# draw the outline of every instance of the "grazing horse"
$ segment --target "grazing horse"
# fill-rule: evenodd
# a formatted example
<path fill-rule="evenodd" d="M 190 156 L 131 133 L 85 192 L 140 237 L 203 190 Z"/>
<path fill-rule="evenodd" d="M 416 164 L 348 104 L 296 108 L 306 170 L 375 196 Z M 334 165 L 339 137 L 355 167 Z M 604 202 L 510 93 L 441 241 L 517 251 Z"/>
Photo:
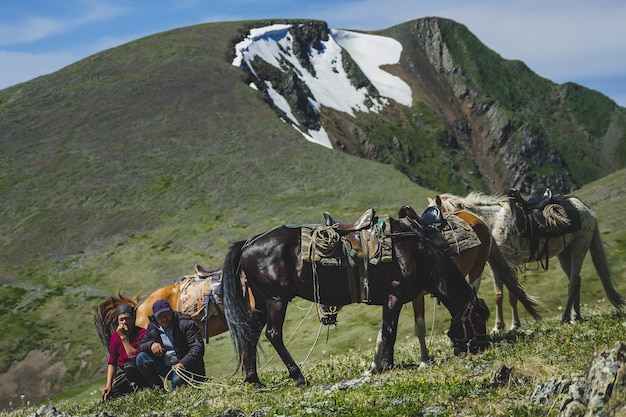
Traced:
<path fill-rule="evenodd" d="M 455 264 L 463 276 L 468 278 L 468 282 L 478 294 L 482 273 L 488 261 L 490 267 L 502 280 L 507 288 L 518 297 L 527 310 L 535 318 L 539 320 L 540 316 L 537 310 L 541 305 L 534 297 L 530 295 L 520 286 L 514 269 L 506 262 L 497 246 L 494 242 L 487 225 L 473 213 L 465 210 L 458 210 L 448 213 L 443 216 L 451 219 L 452 214 L 465 223 L 476 235 L 480 242 L 478 245 L 465 249 L 458 243 L 459 236 L 451 236 L 450 253 Z M 424 301 L 425 293 L 422 293 L 412 301 L 415 323 L 414 328 L 420 347 L 422 363 L 429 363 L 431 359 L 426 344 L 426 334 Z M 370 365 L 369 373 L 379 372 L 381 368 L 382 338 L 380 330 L 379 332 L 373 359 Z M 410 207 L 404 206 L 398 214 L 402 217 L 407 216 L 412 219 L 415 215 Z"/>
<path fill-rule="evenodd" d="M 574 196 L 566 198 L 580 218 L 580 226 L 577 230 L 555 238 L 540 238 L 537 246 L 544 249 L 544 256 L 548 258 L 557 256 L 559 263 L 569 280 L 567 303 L 562 316 L 562 324 L 582 319 L 580 308 L 581 268 L 586 254 L 590 250 L 593 263 L 602 283 L 608 299 L 619 310 L 626 302 L 614 286 L 614 277 L 600 235 L 598 223 L 594 213 L 584 202 Z M 518 233 L 515 219 L 510 207 L 509 196 L 489 196 L 478 193 L 471 193 L 465 198 L 447 194 L 437 195 L 435 200 L 429 199 L 430 204 L 435 204 L 445 211 L 464 209 L 475 213 L 482 218 L 491 229 L 493 237 L 507 261 L 520 266 L 529 261 L 541 261 L 541 256 L 531 251 L 531 239 L 522 236 Z M 504 322 L 502 314 L 502 297 L 497 299 L 496 322 L 499 329 L 504 329 Z M 519 323 L 519 319 L 515 297 L 508 294 L 513 313 L 514 324 Z M 494 290 L 502 294 L 502 284 L 494 275 Z M 571 313 L 572 307 L 574 311 L 573 318 Z"/>
<path fill-rule="evenodd" d="M 355 303 L 354 294 L 368 294 L 359 301 L 374 305 L 382 305 L 382 369 L 388 369 L 394 366 L 394 347 L 401 305 L 411 301 L 423 291 L 427 291 L 437 297 L 450 313 L 452 318 L 448 335 L 454 343 L 456 353 L 466 350 L 469 341 L 477 337 L 486 337 L 486 323 L 489 313 L 484 301 L 480 300 L 453 263 L 436 235 L 442 236 L 437 231 L 413 229 L 394 219 L 389 218 L 389 227 L 384 230 L 384 236 L 390 239 L 389 247 L 392 254 L 388 262 L 380 262 L 362 267 L 367 244 L 358 249 L 354 265 L 348 262 L 338 266 L 302 260 L 305 253 L 301 248 L 303 227 L 280 226 L 247 240 L 234 243 L 227 254 L 223 271 L 224 305 L 229 328 L 239 357 L 239 366 L 243 367 L 246 382 L 261 386 L 256 367 L 257 345 L 262 329 L 266 327 L 265 334 L 287 367 L 290 376 L 299 386 L 305 383 L 304 375 L 283 343 L 283 326 L 289 301 L 296 296 L 318 303 L 339 306 Z M 240 281 L 244 280 L 256 299 L 255 309 L 249 315 Z M 352 243 L 362 230 L 347 231 L 343 238 Z"/>
<path fill-rule="evenodd" d="M 108 352 L 110 339 L 117 326 L 116 315 L 116 309 L 121 305 L 126 304 L 136 307 L 136 326 L 147 328 L 149 321 L 149 316 L 153 314 L 152 305 L 156 300 L 165 299 L 176 310 L 183 311 L 183 304 L 181 300 L 181 293 L 187 293 L 187 289 L 190 289 L 194 282 L 200 284 L 195 290 L 199 296 L 207 297 L 202 301 L 202 305 L 198 305 L 193 308 L 195 314 L 192 316 L 200 328 L 202 336 L 208 341 L 208 337 L 214 336 L 223 333 L 228 330 L 221 303 L 215 291 L 221 284 L 221 269 L 209 271 L 196 264 L 196 274 L 185 276 L 179 281 L 160 288 L 151 293 L 140 303 L 141 296 L 138 294 L 132 297 L 126 297 L 120 294 L 116 297 L 112 296 L 98 306 L 94 314 L 94 324 L 98 335 L 104 347 Z M 253 300 L 249 301 L 253 304 Z"/>

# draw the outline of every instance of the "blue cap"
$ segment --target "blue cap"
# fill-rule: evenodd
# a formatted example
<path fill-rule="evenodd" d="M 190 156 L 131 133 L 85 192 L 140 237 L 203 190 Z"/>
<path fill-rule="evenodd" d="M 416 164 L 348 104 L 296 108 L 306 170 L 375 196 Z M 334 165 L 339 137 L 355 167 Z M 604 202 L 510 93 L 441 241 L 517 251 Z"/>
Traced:
<path fill-rule="evenodd" d="M 171 312 L 172 310 L 170 305 L 166 300 L 160 299 L 156 301 L 155 301 L 152 307 L 154 316 L 157 317 L 162 313 L 165 312 Z"/>

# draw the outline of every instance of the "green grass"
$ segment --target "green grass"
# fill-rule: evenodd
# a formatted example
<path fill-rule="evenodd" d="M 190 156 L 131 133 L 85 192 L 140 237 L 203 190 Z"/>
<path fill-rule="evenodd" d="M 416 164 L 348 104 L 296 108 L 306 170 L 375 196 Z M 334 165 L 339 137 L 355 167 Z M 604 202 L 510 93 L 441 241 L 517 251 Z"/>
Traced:
<path fill-rule="evenodd" d="M 307 361 L 302 367 L 308 383 L 308 387 L 295 387 L 282 366 L 265 368 L 259 373 L 267 388 L 258 392 L 242 382 L 242 375 L 212 375 L 207 383 L 197 388 L 188 387 L 164 394 L 148 391 L 100 405 L 98 386 L 93 385 L 83 392 L 72 392 L 51 401 L 60 411 L 74 415 L 100 413 L 137 415 L 154 412 L 176 412 L 186 416 L 219 415 L 230 409 L 240 409 L 247 415 L 262 409 L 265 415 L 305 415 L 313 413 L 325 415 L 371 416 L 421 415 L 430 412 L 440 416 L 473 415 L 514 416 L 557 415 L 564 396 L 558 396 L 545 403 L 530 403 L 529 397 L 537 385 L 556 377 L 570 378 L 584 375 L 595 352 L 612 348 L 621 338 L 625 324 L 624 318 L 603 302 L 586 307 L 587 321 L 573 325 L 561 325 L 558 317 L 551 316 L 540 322 L 527 325 L 525 331 L 507 333 L 494 339 L 491 347 L 481 354 L 464 357 L 452 357 L 450 341 L 440 333 L 427 339 L 436 362 L 425 368 L 418 368 L 419 356 L 414 340 L 399 340 L 396 350 L 396 366 L 394 370 L 373 376 L 358 387 L 342 390 L 328 390 L 333 384 L 361 378 L 370 358 L 371 346 L 354 343 L 354 348 L 344 353 Z M 312 334 L 300 336 L 306 345 L 317 350 L 325 348 Z M 512 369 L 510 378 L 497 384 L 494 377 L 503 365 Z M 36 406 L 16 411 L 11 416 L 25 416 L 34 412 Z M 626 401 L 622 390 L 612 400 L 613 406 Z"/>

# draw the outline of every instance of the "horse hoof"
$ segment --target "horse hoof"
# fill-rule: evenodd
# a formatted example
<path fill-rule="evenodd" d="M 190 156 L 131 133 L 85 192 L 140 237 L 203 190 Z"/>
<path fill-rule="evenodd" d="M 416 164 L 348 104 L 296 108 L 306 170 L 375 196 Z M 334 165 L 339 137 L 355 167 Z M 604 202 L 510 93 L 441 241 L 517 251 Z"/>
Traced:
<path fill-rule="evenodd" d="M 307 386 L 305 378 L 302 376 L 298 376 L 300 377 L 296 378 L 296 386 L 298 387 L 303 386 Z"/>
<path fill-rule="evenodd" d="M 453 348 L 454 356 L 463 356 L 467 354 L 467 352 L 468 348 L 466 344 L 455 344 Z"/>

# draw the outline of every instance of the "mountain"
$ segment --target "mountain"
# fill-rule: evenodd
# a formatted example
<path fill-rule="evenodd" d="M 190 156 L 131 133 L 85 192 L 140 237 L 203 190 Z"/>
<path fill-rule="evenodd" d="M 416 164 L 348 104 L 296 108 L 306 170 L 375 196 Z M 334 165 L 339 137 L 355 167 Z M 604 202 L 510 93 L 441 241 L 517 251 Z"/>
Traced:
<path fill-rule="evenodd" d="M 93 329 L 92 315 L 96 306 L 112 293 L 144 294 L 189 273 L 196 262 L 210 268 L 219 266 L 230 244 L 282 224 L 321 223 L 323 210 L 348 223 L 369 207 L 393 216 L 404 203 L 422 209 L 434 190 L 460 193 L 469 189 L 500 191 L 513 184 L 532 188 L 541 179 L 555 190 L 577 188 L 622 167 L 624 110 L 597 93 L 576 85 L 556 85 L 533 74 L 522 63 L 505 61 L 486 48 L 460 24 L 430 17 L 367 35 L 331 29 L 319 21 L 268 21 L 204 24 L 157 34 L 88 57 L 59 71 L 0 91 L 0 300 L 0 321 L 6 337 L 0 338 L 0 409 L 24 394 L 29 401 L 38 401 L 77 386 L 102 381 L 106 358 Z M 293 69 L 322 70 L 312 58 L 330 49 L 330 37 L 338 38 L 335 71 L 340 75 L 332 85 L 353 85 L 365 104 L 352 112 L 328 106 L 329 95 L 310 98 L 316 82 Z M 252 41 L 250 28 L 264 33 L 272 25 L 283 27 L 283 38 L 289 34 L 299 64 L 279 70 L 255 57 L 251 67 L 239 67 L 236 47 Z M 390 55 L 372 61 L 362 55 L 363 38 L 390 45 Z M 326 147 L 310 141 L 322 127 L 329 139 Z M 381 71 L 370 63 L 384 63 Z"/>
<path fill-rule="evenodd" d="M 273 24 L 251 30 L 236 46 L 237 56 L 234 62 L 248 73 L 248 82 L 255 86 L 282 117 L 308 137 L 358 156 L 391 164 L 419 184 L 432 188 L 447 189 L 460 193 L 477 189 L 502 193 L 512 186 L 529 193 L 545 185 L 560 192 L 569 192 L 622 167 L 626 161 L 625 110 L 603 95 L 572 83 L 558 85 L 537 75 L 521 62 L 505 60 L 484 45 L 462 25 L 446 19 L 428 18 L 406 23 L 375 34 L 364 34 L 328 28 L 325 22 Z"/>

